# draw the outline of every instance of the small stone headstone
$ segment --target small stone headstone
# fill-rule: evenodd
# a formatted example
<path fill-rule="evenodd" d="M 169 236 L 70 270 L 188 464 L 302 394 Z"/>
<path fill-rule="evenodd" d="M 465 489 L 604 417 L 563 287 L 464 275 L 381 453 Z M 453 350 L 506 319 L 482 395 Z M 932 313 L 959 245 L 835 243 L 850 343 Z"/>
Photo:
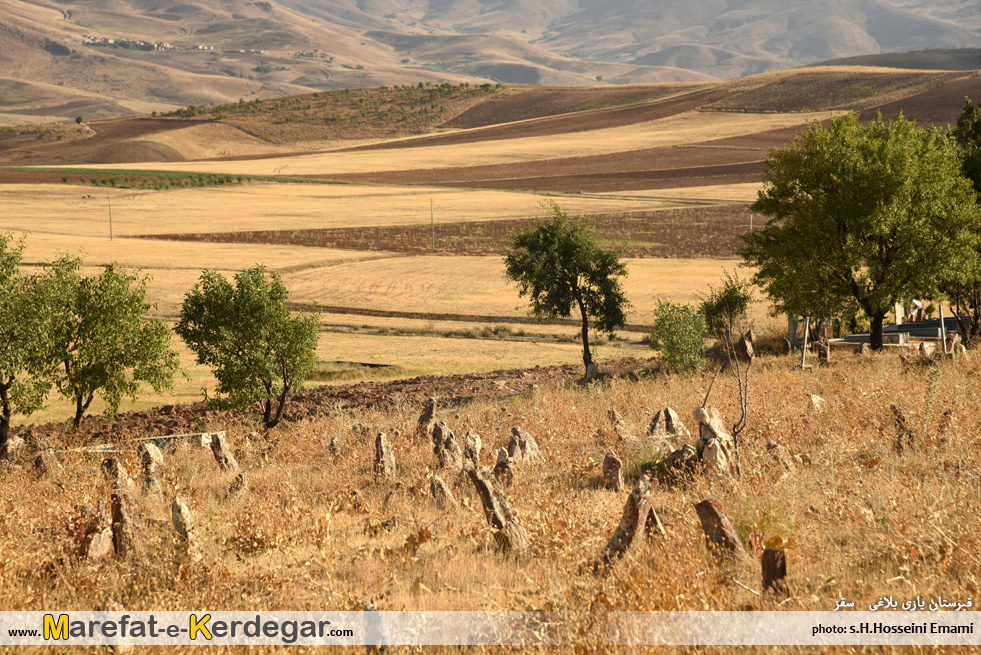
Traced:
<path fill-rule="evenodd" d="M 624 507 L 620 523 L 605 547 L 601 560 L 602 564 L 609 566 L 614 564 L 639 543 L 640 537 L 644 532 L 651 503 L 651 494 L 653 486 L 651 478 L 645 474 L 639 478 L 635 486 L 629 495 Z"/>
<path fill-rule="evenodd" d="M 498 548 L 501 552 L 519 554 L 527 550 L 530 546 L 527 534 L 517 517 L 514 507 L 500 489 L 495 488 L 494 483 L 476 469 L 468 469 L 467 474 L 476 489 L 477 493 L 481 500 L 486 518 L 491 527 L 495 530 L 494 537 Z"/>
<path fill-rule="evenodd" d="M 584 378 L 585 382 L 590 382 L 596 379 L 598 375 L 598 363 L 592 362 L 587 365 L 586 370 L 585 376 Z"/>
<path fill-rule="evenodd" d="M 736 345 L 736 353 L 739 358 L 748 362 L 752 362 L 755 356 L 755 349 L 754 345 L 755 339 L 755 332 L 751 329 L 740 338 Z"/>
<path fill-rule="evenodd" d="M 376 476 L 382 476 L 394 482 L 397 475 L 395 458 L 384 433 L 378 433 L 375 442 L 375 454 L 374 471 Z"/>
<path fill-rule="evenodd" d="M 702 452 L 702 461 L 707 472 L 723 475 L 727 473 L 729 469 L 729 464 L 728 459 L 718 439 L 712 438 L 704 445 Z"/>
<path fill-rule="evenodd" d="M 667 456 L 664 461 L 664 465 L 665 471 L 675 476 L 681 476 L 694 474 L 698 460 L 698 456 L 694 447 L 690 444 L 685 444 L 679 449 L 674 451 Z"/>
<path fill-rule="evenodd" d="M 435 475 L 431 475 L 429 479 L 431 494 L 438 509 L 443 509 L 449 506 L 456 506 L 457 502 L 449 488 L 439 476 Z"/>
<path fill-rule="evenodd" d="M 463 452 L 464 460 L 474 467 L 479 466 L 479 462 L 482 445 L 481 437 L 475 432 L 469 430 L 464 437 L 464 445 Z"/>
<path fill-rule="evenodd" d="M 508 454 L 512 462 L 516 463 L 531 462 L 542 462 L 546 460 L 541 453 L 538 444 L 532 436 L 521 428 L 516 426 L 512 430 L 512 436 L 508 448 Z"/>
<path fill-rule="evenodd" d="M 114 550 L 113 541 L 113 532 L 111 527 L 106 527 L 94 535 L 87 545 L 85 556 L 88 560 L 95 561 L 101 560 L 110 557 Z"/>
<path fill-rule="evenodd" d="M 435 425 L 436 399 L 433 396 L 426 401 L 422 412 L 418 419 L 415 435 L 418 438 L 428 440 L 432 439 L 432 435 Z"/>
<path fill-rule="evenodd" d="M 688 428 L 684 425 L 676 411 L 669 407 L 658 412 L 652 420 L 648 428 L 647 433 L 648 437 L 677 436 L 686 439 L 690 438 L 691 434 Z"/>
<path fill-rule="evenodd" d="M 493 470 L 493 474 L 498 483 L 505 487 L 509 487 L 513 482 L 513 470 L 510 462 L 510 458 L 506 449 L 502 448 L 498 451 L 497 461 Z"/>
<path fill-rule="evenodd" d="M 47 449 L 39 453 L 35 459 L 34 464 L 35 471 L 38 476 L 57 476 L 63 471 L 63 467 L 57 457 L 53 449 Z"/>
<path fill-rule="evenodd" d="M 916 440 L 916 434 L 912 426 L 908 415 L 903 409 L 896 405 L 891 405 L 897 432 L 896 442 L 896 450 L 900 453 L 907 449 L 912 448 Z"/>
<path fill-rule="evenodd" d="M 652 506 L 648 513 L 645 525 L 645 530 L 648 538 L 657 537 L 663 538 L 666 537 L 666 532 L 658 514 Z"/>
<path fill-rule="evenodd" d="M 764 594 L 770 591 L 781 596 L 788 596 L 789 592 L 786 580 L 787 571 L 785 554 L 783 550 L 768 548 L 764 550 L 761 561 L 762 567 L 762 591 Z"/>
<path fill-rule="evenodd" d="M 195 523 L 188 507 L 179 497 L 175 496 L 172 505 L 172 522 L 177 538 L 178 552 L 181 557 L 194 564 L 200 561 L 203 557 L 198 547 L 195 534 Z"/>
<path fill-rule="evenodd" d="M 10 436 L 6 444 L 6 458 L 1 448 L 0 451 L 0 459 L 8 458 L 12 460 L 16 458 L 25 448 L 25 443 L 24 439 L 18 436 Z"/>
<path fill-rule="evenodd" d="M 228 497 L 234 497 L 243 493 L 247 490 L 249 485 L 248 481 L 248 477 L 245 471 L 241 471 L 235 478 L 230 485 L 228 489 Z"/>
<path fill-rule="evenodd" d="M 736 556 L 746 557 L 747 554 L 731 523 L 724 513 L 720 504 L 716 501 L 710 499 L 701 501 L 695 505 L 696 512 L 699 518 L 705 536 L 720 557 L 725 558 L 732 558 Z"/>
<path fill-rule="evenodd" d="M 620 435 L 625 429 L 625 421 L 619 411 L 614 408 L 610 408 L 607 415 L 614 433 Z"/>
<path fill-rule="evenodd" d="M 101 468 L 106 481 L 113 485 L 113 488 L 123 489 L 130 492 L 135 492 L 136 488 L 136 484 L 130 476 L 124 466 L 115 457 L 109 457 L 102 461 Z"/>
<path fill-rule="evenodd" d="M 603 475 L 603 484 L 605 488 L 614 491 L 620 491 L 623 486 L 622 461 L 612 452 L 608 452 L 604 458 L 602 467 Z"/>
<path fill-rule="evenodd" d="M 140 552 L 142 545 L 142 526 L 136 503 L 132 495 L 128 490 L 117 487 L 111 495 L 112 536 L 113 548 L 116 556 L 122 558 Z"/>
<path fill-rule="evenodd" d="M 164 459 L 162 454 L 158 447 L 152 443 L 143 443 L 138 447 L 137 451 L 143 471 L 144 475 L 154 475 L 158 468 L 164 467 Z"/>
<path fill-rule="evenodd" d="M 434 426 L 432 433 L 432 437 L 434 444 L 434 450 L 441 468 L 461 469 L 463 465 L 463 453 L 458 443 L 452 430 L 447 426 L 445 422 L 441 421 Z"/>
<path fill-rule="evenodd" d="M 210 446 L 215 459 L 222 471 L 233 473 L 237 472 L 239 467 L 229 444 L 223 432 L 213 434 L 210 442 Z"/>
<path fill-rule="evenodd" d="M 870 343 L 862 343 L 857 350 L 857 354 L 862 355 L 860 356 L 866 357 L 871 356 L 872 351 Z"/>

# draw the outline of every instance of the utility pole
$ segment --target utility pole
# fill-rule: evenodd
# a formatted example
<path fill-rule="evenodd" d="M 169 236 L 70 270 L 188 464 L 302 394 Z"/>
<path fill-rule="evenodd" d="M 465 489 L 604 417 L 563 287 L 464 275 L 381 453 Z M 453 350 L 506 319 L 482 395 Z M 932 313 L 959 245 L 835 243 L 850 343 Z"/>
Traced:
<path fill-rule="evenodd" d="M 107 195 L 109 218 L 109 231 L 110 241 L 114 240 L 113 239 L 112 219 L 111 208 L 111 192 L 107 190 Z"/>
<path fill-rule="evenodd" d="M 434 217 L 434 213 L 433 198 L 431 198 L 431 244 L 432 250 L 435 250 L 435 236 Z"/>

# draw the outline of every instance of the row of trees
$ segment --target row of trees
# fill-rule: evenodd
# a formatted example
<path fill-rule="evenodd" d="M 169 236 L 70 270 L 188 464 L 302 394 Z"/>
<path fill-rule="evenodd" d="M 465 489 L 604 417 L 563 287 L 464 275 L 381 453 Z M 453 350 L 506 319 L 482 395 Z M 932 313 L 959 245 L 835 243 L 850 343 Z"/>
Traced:
<path fill-rule="evenodd" d="M 94 276 L 83 276 L 81 259 L 67 254 L 29 275 L 21 268 L 24 240 L 16 241 L 8 234 L 0 234 L 0 377 L 0 459 L 7 459 L 11 420 L 14 414 L 29 415 L 41 408 L 52 389 L 75 405 L 71 427 L 76 430 L 96 396 L 105 403 L 104 416 L 113 418 L 124 398 L 135 399 L 144 383 L 159 392 L 169 389 L 180 370 L 179 358 L 171 347 L 171 331 L 166 323 L 146 317 L 153 307 L 146 299 L 147 279 L 110 265 Z M 292 316 L 285 305 L 288 293 L 279 276 L 257 265 L 238 274 L 234 285 L 214 271 L 205 271 L 193 290 L 187 294 L 176 330 L 196 355 L 198 362 L 212 367 L 221 398 L 211 400 L 214 406 L 244 408 L 259 402 L 267 428 L 278 424 L 290 393 L 316 369 L 317 315 Z"/>
<path fill-rule="evenodd" d="M 764 187 L 751 209 L 770 218 L 762 230 L 744 235 L 746 247 L 740 252 L 746 264 L 756 269 L 752 281 L 764 291 L 776 311 L 792 315 L 853 316 L 862 312 L 869 321 L 872 349 L 882 349 L 884 319 L 897 303 L 914 298 L 945 299 L 954 306 L 965 342 L 981 335 L 981 109 L 968 99 L 955 129 L 923 129 L 901 116 L 887 124 L 881 117 L 865 125 L 853 114 L 832 118 L 829 125 L 813 122 L 788 148 L 771 150 L 765 161 Z M 505 257 L 506 277 L 517 283 L 521 294 L 529 297 L 534 315 L 550 318 L 569 317 L 577 307 L 582 324 L 583 361 L 588 373 L 592 361 L 588 336 L 590 317 L 598 329 L 610 333 L 624 326 L 628 305 L 619 279 L 627 273 L 616 252 L 600 249 L 596 237 L 579 218 L 572 220 L 553 202 L 533 230 L 515 235 Z M 712 324 L 722 302 L 729 316 L 750 298 L 745 284 L 732 277 L 722 289 L 709 295 L 699 311 L 662 302 L 658 308 L 652 345 L 698 343 L 706 327 L 718 336 L 722 327 Z M 678 364 L 683 368 L 693 366 L 695 348 L 680 348 Z"/>

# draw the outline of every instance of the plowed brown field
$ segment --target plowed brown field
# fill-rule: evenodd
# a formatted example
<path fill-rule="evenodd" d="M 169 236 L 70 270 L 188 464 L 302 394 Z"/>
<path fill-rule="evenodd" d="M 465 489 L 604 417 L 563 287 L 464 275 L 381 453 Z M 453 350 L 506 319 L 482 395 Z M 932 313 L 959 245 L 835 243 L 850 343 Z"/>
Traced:
<path fill-rule="evenodd" d="M 454 255 L 496 255 L 505 252 L 509 235 L 529 227 L 534 222 L 529 219 L 439 224 L 433 227 L 424 224 L 408 226 L 256 231 L 211 233 L 182 233 L 151 236 L 156 240 L 168 240 L 303 246 L 347 250 L 396 252 L 414 255 L 433 254 L 432 240 L 438 244 L 438 253 Z M 626 257 L 733 257 L 742 244 L 738 237 L 750 229 L 750 212 L 744 204 L 723 206 L 597 215 L 589 219 L 605 244 L 621 248 Z"/>

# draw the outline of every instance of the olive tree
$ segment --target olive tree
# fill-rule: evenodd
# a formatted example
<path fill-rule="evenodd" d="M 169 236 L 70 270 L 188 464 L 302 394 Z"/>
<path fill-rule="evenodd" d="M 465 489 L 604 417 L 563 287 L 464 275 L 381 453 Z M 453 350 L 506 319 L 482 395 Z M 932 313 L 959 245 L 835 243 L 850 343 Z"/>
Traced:
<path fill-rule="evenodd" d="M 534 229 L 514 235 L 504 260 L 506 277 L 518 284 L 520 296 L 529 296 L 534 315 L 544 318 L 564 318 L 570 316 L 574 307 L 579 309 L 584 364 L 588 376 L 592 358 L 589 345 L 589 319 L 593 318 L 596 329 L 611 334 L 626 323 L 625 312 L 629 306 L 619 281 L 627 272 L 618 252 L 601 248 L 594 233 L 581 218 L 572 219 L 553 201 L 547 205 L 551 215 L 540 217 Z"/>
<path fill-rule="evenodd" d="M 268 274 L 264 266 L 256 266 L 236 274 L 234 287 L 223 275 L 211 270 L 204 271 L 199 281 L 183 302 L 181 319 L 174 330 L 196 354 L 198 363 L 210 366 L 218 382 L 217 392 L 226 396 L 224 404 L 243 409 L 257 402 L 261 404 L 265 428 L 272 428 L 280 421 L 289 396 L 316 369 L 317 359 L 318 316 L 313 314 L 292 316 L 285 305 L 289 294 L 278 273 Z"/>
<path fill-rule="evenodd" d="M 882 349 L 884 318 L 899 300 L 939 295 L 946 281 L 971 265 L 976 257 L 978 210 L 970 183 L 960 174 L 961 166 L 954 139 L 944 131 L 922 129 L 901 117 L 886 124 L 880 117 L 865 126 L 852 114 L 832 118 L 828 127 L 814 122 L 787 149 L 771 150 L 765 162 L 764 185 L 751 209 L 770 217 L 764 229 L 745 236 L 747 247 L 741 252 L 748 265 L 757 267 L 753 280 L 762 287 L 778 311 L 794 315 L 861 309 L 871 320 L 871 347 Z"/>
<path fill-rule="evenodd" d="M 25 277 L 19 270 L 24 245 L 23 240 L 15 243 L 9 234 L 0 234 L 0 460 L 9 459 L 8 448 L 11 418 L 16 413 L 28 415 L 39 409 L 51 385 L 45 350 L 45 341 L 50 329 L 50 312 L 37 290 L 34 278 Z"/>
<path fill-rule="evenodd" d="M 96 276 L 81 276 L 82 260 L 67 254 L 50 266 L 47 272 L 38 282 L 39 292 L 52 312 L 49 335 L 46 340 L 46 359 L 55 366 L 51 374 L 55 388 L 76 405 L 72 425 L 75 430 L 97 394 L 105 403 L 104 415 L 108 420 L 114 417 L 123 398 L 137 399 L 142 383 L 147 383 L 158 393 L 172 387 L 174 374 L 180 369 L 177 355 L 170 347 L 171 331 L 164 322 L 148 318 L 145 314 L 155 307 L 146 300 L 147 277 L 140 278 L 111 264 Z"/>

